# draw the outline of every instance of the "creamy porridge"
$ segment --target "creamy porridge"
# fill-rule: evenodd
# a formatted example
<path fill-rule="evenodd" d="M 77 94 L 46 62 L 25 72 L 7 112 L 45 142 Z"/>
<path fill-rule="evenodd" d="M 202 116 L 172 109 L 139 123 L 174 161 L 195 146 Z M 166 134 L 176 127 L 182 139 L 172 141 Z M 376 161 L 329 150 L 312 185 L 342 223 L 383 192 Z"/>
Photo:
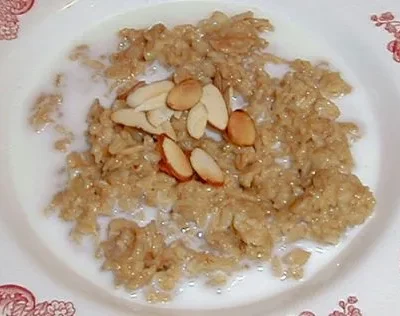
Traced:
<path fill-rule="evenodd" d="M 273 250 L 283 243 L 290 244 L 300 240 L 309 240 L 324 244 L 337 244 L 347 229 L 363 223 L 372 212 L 375 202 L 373 195 L 352 172 L 354 166 L 350 146 L 359 136 L 357 125 L 351 122 L 339 122 L 340 111 L 333 100 L 352 92 L 351 86 L 326 64 L 312 64 L 304 59 L 288 60 L 268 53 L 268 42 L 260 35 L 272 31 L 273 27 L 268 20 L 256 18 L 249 12 L 230 17 L 220 12 L 214 12 L 209 19 L 200 21 L 198 25 L 180 25 L 170 29 L 161 24 L 145 29 L 122 29 L 119 34 L 121 40 L 117 51 L 109 56 L 90 57 L 90 46 L 81 45 L 72 50 L 69 59 L 92 70 L 94 81 L 104 81 L 115 96 L 112 106 L 108 108 L 95 99 L 87 117 L 88 150 L 68 152 L 66 167 L 69 176 L 65 188 L 54 197 L 48 210 L 56 210 L 61 219 L 74 223 L 72 235 L 78 243 L 83 236 L 91 235 L 99 241 L 96 255 L 104 261 L 103 268 L 113 272 L 116 284 L 132 291 L 144 287 L 149 301 L 168 301 L 183 278 L 205 276 L 209 286 L 223 286 L 235 271 L 245 269 L 253 262 L 269 262 L 273 273 L 279 278 L 301 279 L 311 253 L 299 247 L 291 247 L 281 256 Z M 63 84 L 62 73 L 54 79 L 54 93 L 41 95 L 34 106 L 30 121 L 35 130 L 52 127 L 61 135 L 55 144 L 56 150 L 67 151 L 75 136 L 57 120 L 62 114 L 59 109 L 63 99 L 56 89 Z M 144 83 L 140 78 L 156 60 L 172 74 L 165 80 Z M 267 63 L 287 66 L 290 70 L 280 79 L 271 76 L 264 68 Z M 143 204 L 159 209 L 153 221 L 140 226 L 135 219 L 143 218 Z M 110 218 L 106 239 L 99 240 L 99 221 L 103 218 Z M 135 215 L 133 219 L 115 215 L 115 208 Z M 243 100 L 239 110 L 237 100 Z"/>

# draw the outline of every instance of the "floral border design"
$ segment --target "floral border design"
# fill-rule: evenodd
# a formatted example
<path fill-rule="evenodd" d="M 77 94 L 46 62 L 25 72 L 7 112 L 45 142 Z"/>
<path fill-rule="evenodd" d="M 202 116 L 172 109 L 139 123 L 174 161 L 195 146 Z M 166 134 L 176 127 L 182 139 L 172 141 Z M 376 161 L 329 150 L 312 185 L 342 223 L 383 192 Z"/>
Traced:
<path fill-rule="evenodd" d="M 0 285 L 0 316 L 74 316 L 76 311 L 72 302 L 54 300 L 37 303 L 35 295 L 25 287 L 13 284 Z"/>
<path fill-rule="evenodd" d="M 328 315 L 330 316 L 362 316 L 362 312 L 359 308 L 355 307 L 358 302 L 358 298 L 354 296 L 349 296 L 346 300 L 342 300 L 338 302 L 338 306 L 340 307 L 340 310 L 335 310 Z M 310 311 L 303 311 L 303 312 L 298 315 L 300 316 L 317 316 L 317 315 Z"/>
<path fill-rule="evenodd" d="M 387 44 L 387 49 L 393 54 L 393 58 L 396 62 L 400 63 L 400 20 L 395 20 L 395 15 L 391 12 L 386 12 L 379 15 L 379 16 L 375 14 L 371 16 L 371 21 L 374 22 L 376 27 L 383 27 L 388 32 L 393 35 L 394 39 Z"/>
<path fill-rule="evenodd" d="M 0 40 L 12 40 L 18 38 L 19 26 L 19 20 L 18 16 L 22 15 L 26 13 L 31 9 L 34 4 L 35 0 L 0 0 Z"/>

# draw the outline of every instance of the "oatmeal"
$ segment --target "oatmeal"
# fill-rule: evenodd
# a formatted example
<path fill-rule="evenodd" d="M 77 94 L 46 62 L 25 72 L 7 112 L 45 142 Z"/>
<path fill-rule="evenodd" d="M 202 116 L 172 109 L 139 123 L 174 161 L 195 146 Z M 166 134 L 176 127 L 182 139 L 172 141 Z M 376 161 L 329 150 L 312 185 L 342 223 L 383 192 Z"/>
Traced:
<path fill-rule="evenodd" d="M 87 117 L 87 151 L 67 153 L 68 180 L 64 189 L 56 194 L 49 208 L 57 210 L 61 219 L 74 223 L 72 235 L 77 242 L 84 236 L 100 237 L 100 219 L 109 219 L 106 238 L 99 243 L 97 255 L 103 260 L 103 268 L 113 273 L 116 284 L 129 290 L 144 289 L 149 301 L 166 301 L 172 299 L 178 286 L 183 279 L 205 276 L 209 286 L 223 286 L 235 271 L 245 269 L 250 262 L 269 262 L 275 276 L 302 279 L 304 267 L 312 254 L 304 249 L 292 247 L 280 258 L 275 251 L 283 242 L 289 245 L 299 240 L 308 240 L 323 244 L 337 244 L 348 229 L 363 223 L 372 212 L 375 202 L 373 194 L 352 172 L 354 165 L 350 143 L 360 137 L 356 123 L 337 121 L 341 112 L 334 99 L 351 92 L 351 86 L 325 64 L 314 65 L 304 60 L 289 61 L 268 53 L 268 43 L 262 35 L 274 29 L 268 20 L 256 18 L 249 12 L 230 17 L 220 12 L 214 12 L 211 17 L 194 25 L 181 25 L 170 29 L 160 23 L 147 29 L 124 29 L 119 32 L 121 40 L 120 49 L 109 57 L 109 62 L 89 59 L 89 46 L 80 45 L 71 53 L 70 58 L 91 69 L 109 83 L 117 96 L 111 108 L 104 107 L 99 100 L 94 100 Z M 171 77 L 158 82 L 146 83 L 138 79 L 155 60 L 174 71 Z M 144 205 L 158 209 L 155 219 L 142 227 L 129 216 L 121 217 L 114 209 L 130 215 Z M 53 116 L 59 105 L 43 103 L 37 110 L 37 120 L 32 120 L 33 125 L 55 123 Z M 264 69 L 267 63 L 282 63 L 291 69 L 280 79 L 274 78 Z M 243 109 L 235 109 L 234 102 L 237 95 L 246 100 Z M 208 137 L 210 128 L 221 138 Z M 55 145 L 66 151 L 64 140 Z"/>
<path fill-rule="evenodd" d="M 49 127 L 53 129 L 59 137 L 54 143 L 54 148 L 58 151 L 63 152 L 67 152 L 70 145 L 74 139 L 74 134 L 65 126 L 57 122 L 62 115 L 61 108 L 63 101 L 63 96 L 60 90 L 65 84 L 65 78 L 63 74 L 59 73 L 54 77 L 53 84 L 54 93 L 42 93 L 34 102 L 29 119 L 29 123 L 34 130 L 39 133 Z"/>
<path fill-rule="evenodd" d="M 36 100 L 33 107 L 31 116 L 29 120 L 30 125 L 34 128 L 37 133 L 42 130 L 48 125 L 55 122 L 57 117 L 59 114 L 59 108 L 63 100 L 62 96 L 59 94 L 41 94 Z"/>

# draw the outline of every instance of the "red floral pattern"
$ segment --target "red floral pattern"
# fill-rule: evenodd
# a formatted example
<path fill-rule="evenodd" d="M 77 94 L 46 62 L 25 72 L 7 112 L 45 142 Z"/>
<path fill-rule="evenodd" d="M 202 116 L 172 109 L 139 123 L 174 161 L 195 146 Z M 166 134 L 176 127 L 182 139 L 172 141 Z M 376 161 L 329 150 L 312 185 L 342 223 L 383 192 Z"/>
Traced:
<path fill-rule="evenodd" d="M 358 301 L 357 297 L 353 296 L 349 296 L 346 301 L 342 300 L 338 302 L 338 306 L 340 307 L 340 310 L 336 310 L 330 313 L 329 316 L 362 316 L 362 313 L 360 309 L 355 306 L 358 302 Z M 305 311 L 298 315 L 301 316 L 318 316 L 312 312 L 308 311 Z"/>
<path fill-rule="evenodd" d="M 0 0 L 0 40 L 12 40 L 18 37 L 19 26 L 19 22 L 18 15 L 21 15 L 27 12 L 31 9 L 33 5 L 35 0 Z"/>
<path fill-rule="evenodd" d="M 393 58 L 395 61 L 400 63 L 400 21 L 395 19 L 394 13 L 389 12 L 385 12 L 379 16 L 377 15 L 371 15 L 371 19 L 375 24 L 375 26 L 379 27 L 383 27 L 388 32 L 393 35 L 394 39 L 387 44 L 387 49 L 393 54 Z"/>
<path fill-rule="evenodd" d="M 21 286 L 8 284 L 0 286 L 0 316 L 74 316 L 76 311 L 74 305 L 70 302 L 54 300 L 37 303 L 34 295 L 27 289 Z"/>

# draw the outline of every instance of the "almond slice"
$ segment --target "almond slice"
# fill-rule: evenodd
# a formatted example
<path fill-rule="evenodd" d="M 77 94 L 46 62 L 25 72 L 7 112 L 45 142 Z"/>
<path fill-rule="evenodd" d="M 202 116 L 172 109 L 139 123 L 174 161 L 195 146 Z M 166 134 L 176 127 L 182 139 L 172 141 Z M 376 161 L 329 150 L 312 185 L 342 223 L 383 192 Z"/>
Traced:
<path fill-rule="evenodd" d="M 202 95 L 202 86 L 200 82 L 196 80 L 192 79 L 188 79 L 181 82 L 172 89 L 171 90 L 168 95 L 167 102 L 168 106 L 172 109 L 182 111 L 190 109 L 198 103 Z"/>
<path fill-rule="evenodd" d="M 172 139 L 175 140 L 177 140 L 177 136 L 175 130 L 174 130 L 172 125 L 170 121 L 166 121 L 161 124 L 161 127 L 166 135 Z"/>
<path fill-rule="evenodd" d="M 174 82 L 167 80 L 156 82 L 138 88 L 128 95 L 127 100 L 127 104 L 132 107 L 137 107 L 146 101 L 159 95 L 164 93 L 168 93 L 174 86 Z"/>
<path fill-rule="evenodd" d="M 146 85 L 145 81 L 139 81 L 131 80 L 131 81 L 127 83 L 124 85 L 119 86 L 117 89 L 117 99 L 122 100 L 126 100 L 128 96 L 134 92 L 138 89 L 145 86 Z"/>
<path fill-rule="evenodd" d="M 229 138 L 231 142 L 239 146 L 252 146 L 255 142 L 256 134 L 256 130 L 255 125 L 253 120 L 248 113 L 242 110 L 235 110 L 230 116 L 227 129 L 227 133 Z"/>
<path fill-rule="evenodd" d="M 217 186 L 222 186 L 224 182 L 224 175 L 221 169 L 217 163 L 212 156 L 207 153 L 207 152 L 200 148 L 195 148 L 192 152 L 190 157 L 190 161 L 193 168 L 203 181 L 212 185 Z"/>
<path fill-rule="evenodd" d="M 203 103 L 207 110 L 208 114 L 208 121 L 211 125 L 220 130 L 225 130 L 228 122 L 228 113 L 226 105 L 223 97 L 220 91 L 213 84 L 209 84 L 203 87 L 203 94 L 200 102 Z"/>
<path fill-rule="evenodd" d="M 181 182 L 190 180 L 193 175 L 193 170 L 191 166 L 190 162 L 188 158 L 180 147 L 171 139 L 164 135 L 159 136 L 159 146 L 161 153 L 162 158 L 159 165 L 160 170 L 174 177 Z"/>
<path fill-rule="evenodd" d="M 145 111 L 149 111 L 161 108 L 166 107 L 167 93 L 164 93 L 149 99 L 141 104 L 135 108 L 135 111 L 140 112 Z"/>
<path fill-rule="evenodd" d="M 196 139 L 200 139 L 203 135 L 205 131 L 207 123 L 208 118 L 208 114 L 207 110 L 203 104 L 202 103 L 198 103 L 197 105 L 192 108 L 189 112 L 187 120 L 187 128 L 189 135 Z"/>
<path fill-rule="evenodd" d="M 149 123 L 144 112 L 137 112 L 133 109 L 122 109 L 112 113 L 111 118 L 115 123 L 121 124 L 127 126 L 134 127 L 142 130 L 151 134 L 159 135 L 165 132 L 162 127 L 155 127 Z"/>
<path fill-rule="evenodd" d="M 148 120 L 150 124 L 151 124 L 155 127 L 157 127 L 167 120 L 168 122 L 174 113 L 174 111 L 165 106 L 165 107 L 160 108 L 149 111 L 146 114 Z"/>

